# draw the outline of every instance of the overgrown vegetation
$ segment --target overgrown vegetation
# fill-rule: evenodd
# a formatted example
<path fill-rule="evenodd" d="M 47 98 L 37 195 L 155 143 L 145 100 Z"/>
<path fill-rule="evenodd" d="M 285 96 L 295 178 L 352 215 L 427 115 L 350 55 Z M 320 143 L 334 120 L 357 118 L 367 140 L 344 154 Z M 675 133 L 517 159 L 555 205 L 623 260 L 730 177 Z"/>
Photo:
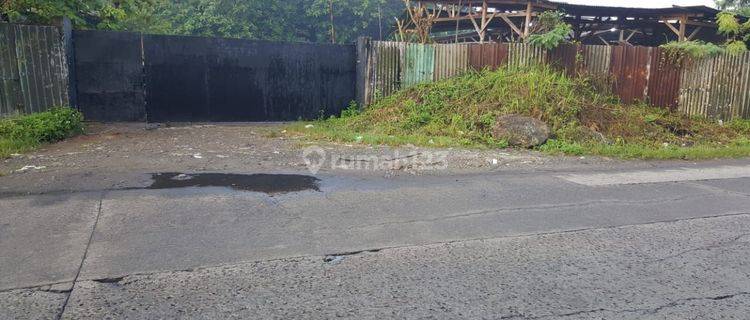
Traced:
<path fill-rule="evenodd" d="M 83 117 L 79 112 L 71 108 L 59 107 L 48 111 L 29 115 L 0 119 L 0 158 L 4 158 L 16 153 L 24 152 L 32 149 L 44 143 L 56 142 L 83 132 Z"/>
<path fill-rule="evenodd" d="M 680 42 L 674 41 L 661 46 L 665 51 L 666 61 L 680 66 L 685 60 L 688 57 L 698 60 L 724 53 L 735 55 L 745 53 L 748 49 L 746 43 L 750 42 L 750 19 L 742 23 L 736 11 L 723 11 L 717 15 L 718 33 L 726 37 L 727 41 L 721 46 L 711 43 L 707 43 L 700 41 L 686 41 Z"/>
<path fill-rule="evenodd" d="M 681 158 L 690 159 L 750 155 L 750 121 L 736 121 L 726 125 L 703 118 L 691 117 L 644 105 L 624 106 L 612 95 L 594 88 L 593 83 L 586 78 L 570 78 L 545 66 L 477 72 L 438 82 L 415 86 L 382 99 L 360 112 L 354 104 L 340 116 L 314 122 L 312 127 L 307 123 L 297 123 L 289 129 L 315 139 L 358 143 L 399 145 L 408 143 L 425 146 L 497 148 L 507 146 L 507 142 L 494 140 L 491 133 L 496 119 L 500 115 L 517 114 L 535 117 L 547 123 L 553 133 L 553 139 L 539 149 L 546 152 L 580 155 L 593 154 L 626 158 Z"/>
<path fill-rule="evenodd" d="M 666 62 L 668 62 L 678 66 L 683 64 L 686 58 L 692 58 L 698 60 L 718 55 L 726 52 L 725 48 L 712 43 L 708 43 L 701 41 L 688 41 L 678 42 L 674 41 L 660 46 L 664 50 Z"/>

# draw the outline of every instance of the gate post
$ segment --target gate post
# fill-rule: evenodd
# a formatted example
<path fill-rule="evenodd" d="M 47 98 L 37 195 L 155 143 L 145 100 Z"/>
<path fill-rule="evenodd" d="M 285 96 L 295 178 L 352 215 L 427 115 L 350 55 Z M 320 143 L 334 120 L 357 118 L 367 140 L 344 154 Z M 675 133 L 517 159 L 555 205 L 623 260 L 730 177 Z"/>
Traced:
<path fill-rule="evenodd" d="M 77 102 L 77 86 L 76 75 L 75 54 L 72 23 L 69 18 L 63 17 L 61 20 L 62 43 L 66 60 L 65 62 L 68 70 L 68 103 L 70 108 L 78 109 Z"/>
<path fill-rule="evenodd" d="M 369 80 L 368 69 L 370 57 L 371 38 L 367 37 L 359 37 L 357 41 L 356 50 L 357 54 L 356 69 L 356 100 L 360 109 L 369 104 L 370 103 L 369 98 L 368 89 L 369 85 L 368 80 Z"/>

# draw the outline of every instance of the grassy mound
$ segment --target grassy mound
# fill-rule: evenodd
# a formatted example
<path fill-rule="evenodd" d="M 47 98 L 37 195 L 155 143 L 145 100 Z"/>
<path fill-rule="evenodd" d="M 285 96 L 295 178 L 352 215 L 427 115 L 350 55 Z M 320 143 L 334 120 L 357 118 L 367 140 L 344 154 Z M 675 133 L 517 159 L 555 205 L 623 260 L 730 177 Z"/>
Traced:
<path fill-rule="evenodd" d="M 519 114 L 534 117 L 546 122 L 553 132 L 553 139 L 539 149 L 547 152 L 575 154 L 594 154 L 627 158 L 706 158 L 750 155 L 750 121 L 737 121 L 724 125 L 707 119 L 687 116 L 643 105 L 624 106 L 604 88 L 587 78 L 570 78 L 543 65 L 527 68 L 477 72 L 438 82 L 415 86 L 382 99 L 360 113 L 354 105 L 344 112 L 341 117 L 317 121 L 312 128 L 305 124 L 295 124 L 290 129 L 316 139 L 395 145 L 408 143 L 429 146 L 504 147 L 508 143 L 493 139 L 491 133 L 496 117 L 507 114 Z"/>
<path fill-rule="evenodd" d="M 83 116 L 77 111 L 70 108 L 54 108 L 49 111 L 22 116 L 0 119 L 0 158 L 8 157 L 9 155 L 30 150 L 44 143 L 55 142 L 83 132 Z"/>

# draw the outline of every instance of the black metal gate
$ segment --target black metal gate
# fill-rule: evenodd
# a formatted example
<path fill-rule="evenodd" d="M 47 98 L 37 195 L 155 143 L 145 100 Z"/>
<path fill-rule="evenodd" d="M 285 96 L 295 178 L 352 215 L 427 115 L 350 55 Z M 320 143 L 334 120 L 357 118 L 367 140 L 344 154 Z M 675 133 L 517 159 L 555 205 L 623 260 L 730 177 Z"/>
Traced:
<path fill-rule="evenodd" d="M 74 34 L 77 101 L 78 107 L 84 115 L 87 120 L 102 121 L 146 121 L 145 99 L 143 81 L 143 68 L 141 44 L 141 35 L 133 33 L 98 31 L 82 31 L 76 30 Z"/>
<path fill-rule="evenodd" d="M 128 36 L 92 36 L 92 31 L 84 33 L 76 42 L 76 50 L 96 51 L 96 54 L 78 51 L 77 56 L 85 56 L 77 65 L 79 79 L 84 80 L 78 91 L 84 94 L 82 111 L 92 111 L 96 118 L 110 121 L 133 120 L 132 111 L 122 115 L 122 110 L 136 111 L 131 104 L 138 98 L 116 99 L 115 90 L 123 95 L 131 90 L 139 91 L 142 97 L 145 114 L 149 122 L 256 121 L 284 121 L 315 118 L 340 113 L 355 97 L 356 67 L 356 51 L 354 45 L 335 45 L 288 43 L 184 36 L 136 35 L 137 41 Z M 134 52 L 139 52 L 138 58 L 140 81 L 133 81 Z M 110 42 L 122 38 L 116 49 Z M 97 84 L 96 77 L 101 77 L 101 83 Z"/>

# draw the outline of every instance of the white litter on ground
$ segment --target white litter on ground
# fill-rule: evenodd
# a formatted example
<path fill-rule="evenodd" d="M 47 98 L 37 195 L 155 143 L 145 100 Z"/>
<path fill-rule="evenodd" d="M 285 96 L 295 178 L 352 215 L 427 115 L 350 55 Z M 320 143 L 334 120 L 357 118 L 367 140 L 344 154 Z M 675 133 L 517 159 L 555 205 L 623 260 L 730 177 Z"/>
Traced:
<path fill-rule="evenodd" d="M 39 166 L 27 165 L 29 166 L 24 166 L 24 167 L 15 171 L 16 172 L 25 172 L 31 170 L 41 170 L 46 168 L 46 166 Z"/>

